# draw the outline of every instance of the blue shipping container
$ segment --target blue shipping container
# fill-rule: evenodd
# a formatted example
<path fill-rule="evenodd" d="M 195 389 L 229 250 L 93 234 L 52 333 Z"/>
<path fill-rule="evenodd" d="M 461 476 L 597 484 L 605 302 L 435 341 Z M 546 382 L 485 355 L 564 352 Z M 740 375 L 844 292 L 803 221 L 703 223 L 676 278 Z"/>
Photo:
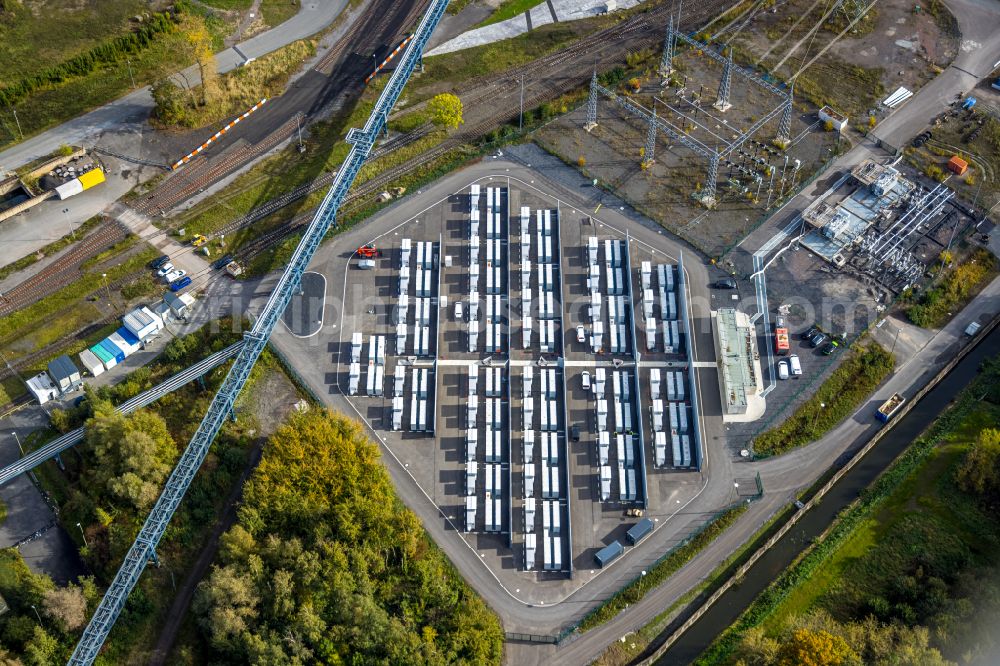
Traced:
<path fill-rule="evenodd" d="M 116 362 L 120 363 L 124 361 L 126 357 L 126 353 L 111 341 L 106 338 L 99 343 L 105 350 L 115 358 Z"/>
<path fill-rule="evenodd" d="M 122 327 L 117 329 L 116 333 L 122 337 L 128 344 L 136 346 L 141 346 L 140 340 L 130 331 L 126 327 Z"/>

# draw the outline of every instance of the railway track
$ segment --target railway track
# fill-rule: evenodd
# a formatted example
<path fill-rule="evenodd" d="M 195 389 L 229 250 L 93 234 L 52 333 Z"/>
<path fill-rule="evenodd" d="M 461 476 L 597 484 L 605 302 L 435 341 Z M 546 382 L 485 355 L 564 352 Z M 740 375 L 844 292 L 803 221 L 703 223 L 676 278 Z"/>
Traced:
<path fill-rule="evenodd" d="M 287 139 L 294 135 L 299 123 L 305 119 L 301 112 L 296 114 L 259 143 L 251 145 L 243 144 L 227 150 L 214 158 L 202 158 L 175 172 L 163 182 L 160 186 L 131 205 L 135 211 L 148 216 L 162 215 L 218 180 L 271 150 Z"/>
<path fill-rule="evenodd" d="M 326 172 L 311 182 L 296 188 L 267 202 L 263 205 L 251 211 L 246 215 L 237 219 L 214 232 L 213 237 L 230 233 L 247 227 L 295 201 L 305 197 L 314 192 L 330 185 L 338 171 Z M 427 123 L 411 132 L 399 135 L 387 141 L 372 152 L 371 160 L 377 159 L 395 150 L 415 142 L 427 135 L 433 127 L 430 123 Z"/>
<path fill-rule="evenodd" d="M 69 284 L 80 277 L 80 269 L 83 263 L 124 239 L 129 233 L 124 227 L 116 222 L 108 220 L 99 225 L 95 230 L 79 241 L 48 266 L 4 293 L 0 302 L 0 316 L 10 314 Z"/>
<path fill-rule="evenodd" d="M 612 60 L 623 62 L 626 54 L 658 46 L 669 10 L 668 5 L 660 5 L 582 39 L 565 49 L 495 75 L 480 77 L 459 89 L 467 108 L 489 101 L 493 114 L 474 125 L 463 127 L 460 132 L 432 149 L 357 186 L 345 200 L 345 212 L 365 198 L 385 189 L 394 180 L 516 117 L 520 105 L 519 88 L 522 75 L 525 81 L 524 109 L 530 109 L 584 84 L 591 74 L 595 62 L 606 68 Z M 324 174 L 317 179 L 271 201 L 227 225 L 225 233 L 248 226 L 287 205 L 329 184 L 335 174 Z M 235 253 L 240 260 L 249 259 L 275 246 L 310 221 L 314 212 L 310 210 L 251 240 Z M 171 186 L 172 190 L 163 200 L 176 199 L 171 208 L 207 185 L 193 181 L 192 172 L 198 180 L 224 170 L 225 166 L 205 164 L 193 170 L 194 162 L 186 168 L 187 178 Z M 64 341 L 24 357 L 14 364 L 16 368 L 28 367 L 64 349 L 74 342 L 83 339 L 116 318 L 117 313 L 83 329 Z M 685 21 L 688 30 L 719 12 L 729 2 L 711 2 L 690 12 Z M 430 129 L 425 127 L 424 134 L 412 132 L 387 142 L 373 156 L 381 156 L 419 139 Z M 280 131 L 257 146 L 242 149 L 266 152 L 289 136 L 290 132 L 282 136 Z M 140 271 L 124 276 L 110 285 L 114 289 L 135 279 L 145 271 Z M 338 52 L 336 46 L 316 65 L 317 69 L 334 60 Z M 155 199 L 144 209 L 164 212 Z M 12 374 L 7 368 L 1 368 L 0 379 Z M 344 39 L 338 53 L 343 53 L 350 40 Z M 295 128 L 294 118 L 281 129 Z M 232 164 L 238 158 L 230 154 L 225 162 Z M 628 40 L 629 48 L 622 49 L 622 40 Z M 411 9 L 410 15 L 418 16 L 421 12 Z"/>

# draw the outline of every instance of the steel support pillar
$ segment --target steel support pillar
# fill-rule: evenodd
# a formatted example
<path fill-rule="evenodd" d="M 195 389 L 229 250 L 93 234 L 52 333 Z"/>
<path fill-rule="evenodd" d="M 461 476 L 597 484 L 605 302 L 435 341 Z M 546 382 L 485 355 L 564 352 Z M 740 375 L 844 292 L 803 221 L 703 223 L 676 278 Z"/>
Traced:
<path fill-rule="evenodd" d="M 716 203 L 716 196 L 717 180 L 719 164 L 719 156 L 716 154 L 710 157 L 706 184 L 699 198 L 704 206 L 708 208 L 714 207 Z"/>
<path fill-rule="evenodd" d="M 790 87 L 779 123 L 778 131 L 775 142 L 783 148 L 787 148 L 790 142 L 791 126 L 793 107 L 794 83 Z"/>
<path fill-rule="evenodd" d="M 643 169 L 649 168 L 654 162 L 654 158 L 657 128 L 657 122 L 655 104 L 654 105 L 648 127 L 645 145 L 643 152 L 643 160 L 641 164 Z"/>
<path fill-rule="evenodd" d="M 666 78 L 673 72 L 672 62 L 674 55 L 675 42 L 673 16 L 669 17 L 668 29 L 664 43 L 661 61 L 659 67 L 659 72 L 660 76 Z"/>
<path fill-rule="evenodd" d="M 732 106 L 729 100 L 730 99 L 731 83 L 733 66 L 732 51 L 730 47 L 727 59 L 724 64 L 722 76 L 720 83 L 718 97 L 714 107 L 721 112 L 725 112 Z"/>
<path fill-rule="evenodd" d="M 597 105 L 599 92 L 596 72 L 595 68 L 592 77 L 587 107 L 587 122 L 584 127 L 585 131 L 589 132 L 597 126 Z"/>

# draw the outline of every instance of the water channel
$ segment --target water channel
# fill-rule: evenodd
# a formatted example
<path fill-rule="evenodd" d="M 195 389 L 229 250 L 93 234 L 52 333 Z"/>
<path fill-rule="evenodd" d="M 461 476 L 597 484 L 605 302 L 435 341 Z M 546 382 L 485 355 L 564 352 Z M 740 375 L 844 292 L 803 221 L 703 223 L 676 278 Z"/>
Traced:
<path fill-rule="evenodd" d="M 819 504 L 806 515 L 749 570 L 740 584 L 732 587 L 656 662 L 656 666 L 673 666 L 693 662 L 724 629 L 731 625 L 754 600 L 804 549 L 816 537 L 826 529 L 841 510 L 857 498 L 860 492 L 874 481 L 910 443 L 940 415 L 956 395 L 967 386 L 976 375 L 982 360 L 1000 354 L 1000 326 L 987 336 L 935 387 L 922 399 L 920 409 L 913 409 L 896 423 L 891 431 L 849 472 L 836 483 Z M 667 638 L 664 633 L 651 646 L 651 650 Z"/>

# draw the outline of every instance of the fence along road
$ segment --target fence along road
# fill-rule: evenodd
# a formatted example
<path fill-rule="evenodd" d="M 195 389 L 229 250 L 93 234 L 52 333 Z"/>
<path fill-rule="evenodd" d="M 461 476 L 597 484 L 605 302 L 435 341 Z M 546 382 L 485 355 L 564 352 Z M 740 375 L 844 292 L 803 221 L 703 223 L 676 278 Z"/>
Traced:
<path fill-rule="evenodd" d="M 73 665 L 89 665 L 94 662 L 130 594 L 150 559 L 156 560 L 155 549 L 215 438 L 229 414 L 253 367 L 292 296 L 298 291 L 302 276 L 330 226 L 334 223 L 338 209 L 368 156 L 377 137 L 384 129 L 390 113 L 448 4 L 448 0 L 432 0 L 419 26 L 363 128 L 351 130 L 346 137 L 352 148 L 326 196 L 309 225 L 252 330 L 248 333 L 232 367 L 212 401 L 206 414 L 167 482 L 165 487 L 80 639 L 69 662 Z"/>

